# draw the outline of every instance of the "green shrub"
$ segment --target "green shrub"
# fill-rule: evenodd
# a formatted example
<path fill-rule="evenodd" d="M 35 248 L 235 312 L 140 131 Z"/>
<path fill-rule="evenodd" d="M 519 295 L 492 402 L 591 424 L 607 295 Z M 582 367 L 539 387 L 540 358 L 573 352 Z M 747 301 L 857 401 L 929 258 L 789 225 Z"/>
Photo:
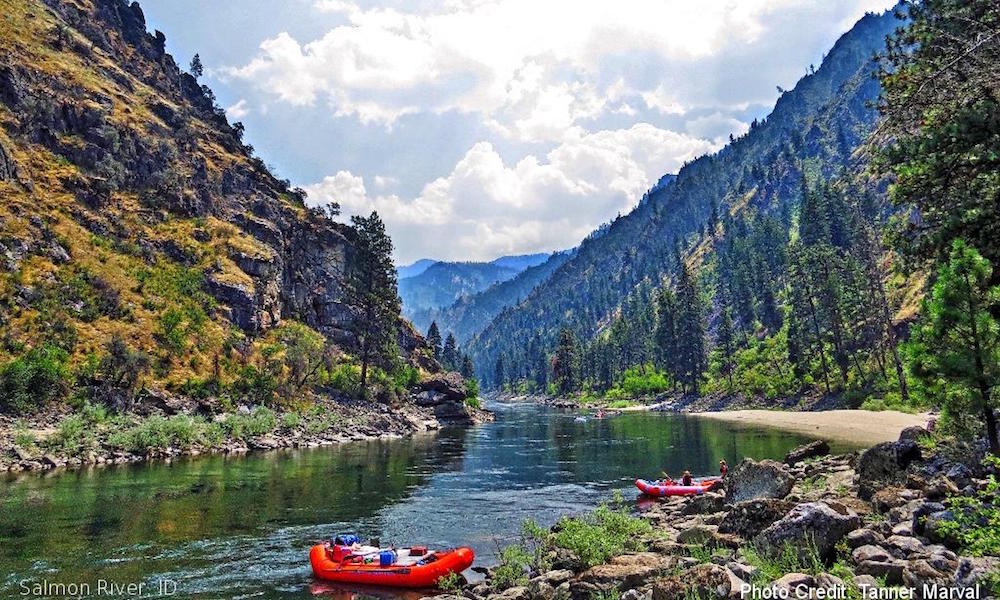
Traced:
<path fill-rule="evenodd" d="M 461 575 L 455 572 L 451 572 L 447 575 L 439 578 L 436 583 L 437 588 L 446 592 L 457 592 L 461 590 L 462 584 L 462 579 Z"/>
<path fill-rule="evenodd" d="M 479 397 L 480 391 L 480 387 L 477 379 L 473 378 L 467 378 L 466 381 L 466 399 L 475 399 Z"/>
<path fill-rule="evenodd" d="M 73 414 L 67 417 L 61 421 L 55 437 L 56 444 L 67 452 L 74 452 L 79 450 L 86 445 L 89 440 L 86 420 L 80 415 Z"/>
<path fill-rule="evenodd" d="M 465 404 L 470 407 L 478 410 L 482 408 L 481 400 L 477 397 L 467 397 L 465 400 Z"/>
<path fill-rule="evenodd" d="M 526 584 L 528 580 L 527 570 L 531 557 L 523 547 L 516 545 L 509 545 L 501 550 L 500 562 L 494 569 L 490 583 L 494 590 L 503 590 L 520 585 Z"/>
<path fill-rule="evenodd" d="M 9 362 L 0 369 L 0 410 L 23 412 L 43 405 L 51 401 L 65 397 L 70 388 L 70 374 L 67 366 L 68 354 L 65 350 L 49 345 L 42 345 Z"/>
<path fill-rule="evenodd" d="M 282 426 L 287 429 L 293 429 L 297 428 L 301 421 L 301 416 L 296 412 L 286 412 L 282 417 Z"/>
<path fill-rule="evenodd" d="M 591 516 L 579 518 L 564 518 L 560 520 L 558 530 L 553 536 L 553 543 L 557 546 L 570 550 L 589 566 L 601 564 L 613 557 L 628 551 L 639 551 L 645 549 L 639 537 L 651 531 L 651 526 L 647 521 L 630 515 L 625 508 L 615 510 L 604 504 L 594 511 Z"/>
<path fill-rule="evenodd" d="M 995 474 L 988 476 L 986 487 L 974 496 L 958 496 L 947 499 L 947 506 L 954 516 L 953 520 L 943 521 L 940 525 L 940 534 L 958 542 L 963 554 L 977 556 L 992 555 L 1000 555 L 1000 501 L 1000 482 Z M 989 455 L 985 462 L 995 467 L 1000 467 L 1000 459 Z"/>

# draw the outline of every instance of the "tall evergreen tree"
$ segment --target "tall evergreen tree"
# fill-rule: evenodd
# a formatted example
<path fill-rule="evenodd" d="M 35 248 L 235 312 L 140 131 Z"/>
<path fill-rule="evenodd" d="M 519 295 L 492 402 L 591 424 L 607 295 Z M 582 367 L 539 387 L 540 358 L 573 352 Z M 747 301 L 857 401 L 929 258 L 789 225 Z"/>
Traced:
<path fill-rule="evenodd" d="M 449 370 L 457 370 L 460 366 L 460 359 L 457 347 L 457 343 L 453 334 L 449 332 L 445 341 L 442 352 L 443 365 Z"/>
<path fill-rule="evenodd" d="M 733 387 L 733 367 L 732 363 L 734 335 L 730 308 L 726 307 L 722 311 L 717 332 L 716 343 L 718 347 L 722 361 L 722 373 L 727 379 L 729 383 L 730 391 Z"/>
<path fill-rule="evenodd" d="M 432 321 L 428 329 L 426 338 L 427 344 L 431 347 L 435 360 L 442 361 L 442 340 L 438 326 L 436 321 Z"/>
<path fill-rule="evenodd" d="M 985 429 L 991 452 L 1000 455 L 995 409 L 998 403 L 994 390 L 1000 382 L 1000 321 L 994 316 L 1000 303 L 1000 286 L 989 285 L 993 275 L 992 264 L 962 240 L 955 240 L 948 262 L 939 266 L 937 279 L 923 306 L 921 320 L 908 347 L 911 364 L 917 376 L 941 403 L 951 423 L 961 423 L 964 413 L 981 415 L 983 420 L 979 430 Z"/>
<path fill-rule="evenodd" d="M 189 70 L 191 75 L 197 79 L 203 76 L 203 65 L 198 52 L 193 57 L 191 61 Z"/>
<path fill-rule="evenodd" d="M 685 388 L 697 393 L 699 389 L 699 384 L 707 362 L 706 357 L 704 312 L 697 286 L 689 269 L 685 267 L 679 273 L 677 297 L 679 312 L 677 341 L 679 345 L 677 372 L 680 380 Z"/>
<path fill-rule="evenodd" d="M 373 364 L 386 364 L 398 355 L 396 340 L 400 310 L 400 301 L 397 290 L 397 273 L 391 257 L 393 246 L 382 221 L 375 211 L 369 217 L 353 216 L 351 229 L 355 251 L 348 262 L 346 282 L 346 294 L 349 304 L 357 312 L 351 326 L 358 344 L 361 363 L 361 376 L 360 385 L 362 394 L 367 394 L 369 367 Z"/>
<path fill-rule="evenodd" d="M 462 363 L 461 365 L 460 372 L 465 378 L 469 379 L 475 377 L 475 372 L 473 364 L 471 358 L 468 354 L 465 354 L 462 359 Z"/>
<path fill-rule="evenodd" d="M 564 394 L 572 393 L 578 389 L 579 378 L 579 345 L 576 337 L 572 330 L 564 326 L 560 329 L 557 348 L 553 360 L 553 379 L 559 391 Z"/>

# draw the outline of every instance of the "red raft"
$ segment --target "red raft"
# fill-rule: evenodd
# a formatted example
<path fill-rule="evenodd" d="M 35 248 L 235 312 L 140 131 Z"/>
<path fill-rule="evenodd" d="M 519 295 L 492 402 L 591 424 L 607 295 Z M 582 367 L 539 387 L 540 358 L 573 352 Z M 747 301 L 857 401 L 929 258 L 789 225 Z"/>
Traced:
<path fill-rule="evenodd" d="M 314 575 L 320 579 L 334 582 L 365 585 L 411 588 L 434 588 L 440 579 L 454 573 L 459 574 L 470 567 L 475 559 L 472 548 L 464 547 L 439 551 L 430 551 L 421 547 L 397 549 L 390 551 L 364 546 L 343 546 L 326 543 L 311 547 L 310 560 Z"/>
<path fill-rule="evenodd" d="M 641 479 L 637 479 L 635 484 L 642 494 L 653 497 L 682 496 L 699 495 L 712 489 L 719 482 L 721 478 L 715 477 L 710 478 L 701 478 L 696 480 L 689 486 L 682 485 L 676 482 L 666 483 L 652 482 Z"/>

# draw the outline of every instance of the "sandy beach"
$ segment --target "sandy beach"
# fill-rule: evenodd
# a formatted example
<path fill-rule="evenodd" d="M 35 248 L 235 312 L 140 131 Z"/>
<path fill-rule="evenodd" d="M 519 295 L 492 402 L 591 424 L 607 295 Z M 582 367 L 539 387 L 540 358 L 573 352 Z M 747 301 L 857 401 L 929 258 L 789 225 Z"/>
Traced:
<path fill-rule="evenodd" d="M 870 445 L 897 439 L 900 432 L 907 427 L 927 424 L 927 414 L 910 414 L 892 411 L 837 410 L 817 412 L 794 412 L 763 410 L 735 410 L 733 411 L 690 413 L 695 416 L 719 420 L 739 425 L 772 427 L 828 440 Z"/>

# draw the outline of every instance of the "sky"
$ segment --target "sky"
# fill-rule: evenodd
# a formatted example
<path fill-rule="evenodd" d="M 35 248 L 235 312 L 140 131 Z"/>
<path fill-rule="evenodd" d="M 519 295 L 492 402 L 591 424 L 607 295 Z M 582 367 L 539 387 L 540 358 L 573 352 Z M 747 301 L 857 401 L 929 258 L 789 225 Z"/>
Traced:
<path fill-rule="evenodd" d="M 502 256 L 572 248 L 600 224 L 628 212 L 663 174 L 676 173 L 687 160 L 717 150 L 771 110 L 781 88 L 791 88 L 865 12 L 888 10 L 895 0 L 440 0 L 242 0 L 236 1 L 144 0 L 147 27 L 165 32 L 168 49 L 183 66 L 198 52 L 206 69 L 202 81 L 212 87 L 231 121 L 242 121 L 256 153 L 281 176 L 308 190 L 310 204 L 340 203 L 343 219 L 377 210 L 385 222 L 400 264 L 426 257 L 442 260 L 488 260 Z"/>

